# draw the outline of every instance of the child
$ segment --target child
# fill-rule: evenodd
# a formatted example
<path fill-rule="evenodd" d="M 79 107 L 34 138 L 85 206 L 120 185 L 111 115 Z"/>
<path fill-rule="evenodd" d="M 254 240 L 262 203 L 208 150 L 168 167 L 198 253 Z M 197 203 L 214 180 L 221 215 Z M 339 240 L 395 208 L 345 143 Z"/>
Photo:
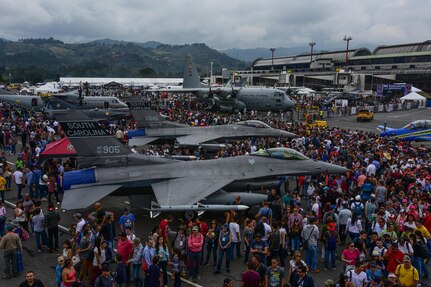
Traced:
<path fill-rule="evenodd" d="M 180 253 L 178 249 L 177 248 L 173 248 L 173 257 L 171 262 L 172 268 L 172 272 L 174 275 L 174 287 L 180 287 L 181 285 L 181 279 L 179 267 L 180 263 Z"/>
<path fill-rule="evenodd" d="M 159 287 L 161 286 L 160 283 L 162 279 L 162 273 L 160 268 L 158 264 L 160 259 L 160 258 L 157 254 L 153 259 L 153 263 L 149 268 L 149 272 L 148 270 L 149 275 L 149 279 L 150 283 L 149 287 Z"/>
<path fill-rule="evenodd" d="M 118 253 L 116 254 L 115 255 L 115 261 L 117 264 L 116 269 L 113 275 L 115 281 L 117 285 L 115 286 L 121 287 L 125 286 L 126 278 L 126 267 L 124 262 L 122 262 L 122 255 Z"/>

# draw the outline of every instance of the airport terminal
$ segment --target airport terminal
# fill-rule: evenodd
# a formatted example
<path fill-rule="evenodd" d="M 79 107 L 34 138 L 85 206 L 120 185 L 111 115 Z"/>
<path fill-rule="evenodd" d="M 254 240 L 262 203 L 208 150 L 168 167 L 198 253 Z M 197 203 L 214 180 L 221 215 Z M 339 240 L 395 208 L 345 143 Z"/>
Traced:
<path fill-rule="evenodd" d="M 326 86 L 343 86 L 348 84 L 359 90 L 376 90 L 377 84 L 400 83 L 410 83 L 414 86 L 425 91 L 431 91 L 431 39 L 423 42 L 394 45 L 381 45 L 372 50 L 366 48 L 348 49 L 348 41 L 346 50 L 313 53 L 313 48 L 316 43 L 310 43 L 310 53 L 291 56 L 284 56 L 255 59 L 250 70 L 238 71 L 240 75 L 248 78 L 249 83 L 257 85 L 271 83 L 277 83 L 281 85 L 304 86 L 315 88 L 322 88 Z M 352 40 L 348 36 L 345 40 Z"/>

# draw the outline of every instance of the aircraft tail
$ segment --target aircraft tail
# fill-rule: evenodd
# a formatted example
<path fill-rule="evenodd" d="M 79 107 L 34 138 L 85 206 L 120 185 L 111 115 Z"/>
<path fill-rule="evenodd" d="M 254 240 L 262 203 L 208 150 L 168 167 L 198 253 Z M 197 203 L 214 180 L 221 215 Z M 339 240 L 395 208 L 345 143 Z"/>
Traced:
<path fill-rule="evenodd" d="M 132 115 L 136 122 L 136 127 L 139 128 L 147 128 L 160 127 L 162 123 L 167 121 L 167 120 L 154 110 L 148 107 L 144 104 L 141 102 L 128 102 L 129 107 L 131 115 Z"/>
<path fill-rule="evenodd" d="M 108 158 L 126 156 L 133 153 L 128 148 L 121 143 L 97 123 L 89 121 L 61 121 L 60 124 L 64 133 L 71 142 L 79 157 Z"/>
<path fill-rule="evenodd" d="M 186 61 L 186 65 L 184 69 L 183 88 L 189 88 L 187 89 L 197 88 L 201 88 L 201 84 L 200 77 L 197 71 L 196 65 L 193 60 L 191 56 L 188 56 Z"/>

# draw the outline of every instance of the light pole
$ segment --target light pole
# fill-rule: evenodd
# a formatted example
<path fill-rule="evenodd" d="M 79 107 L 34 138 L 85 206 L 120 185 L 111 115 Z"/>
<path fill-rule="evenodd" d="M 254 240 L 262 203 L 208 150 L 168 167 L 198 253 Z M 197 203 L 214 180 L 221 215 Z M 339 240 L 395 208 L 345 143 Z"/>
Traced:
<path fill-rule="evenodd" d="M 270 48 L 270 50 L 272 54 L 272 70 L 274 70 L 274 53 L 276 49 L 277 48 Z"/>
<path fill-rule="evenodd" d="M 310 56 L 310 65 L 312 61 L 313 51 L 313 47 L 317 44 L 314 42 L 310 42 L 309 45 L 311 49 Z"/>
<path fill-rule="evenodd" d="M 212 83 L 213 73 L 213 63 L 215 62 L 210 62 L 210 83 Z"/>
<path fill-rule="evenodd" d="M 344 36 L 343 40 L 346 41 L 346 62 L 345 64 L 347 68 L 348 65 L 348 57 L 349 43 L 352 39 L 352 37 L 350 36 L 346 36 L 348 35 Z"/>

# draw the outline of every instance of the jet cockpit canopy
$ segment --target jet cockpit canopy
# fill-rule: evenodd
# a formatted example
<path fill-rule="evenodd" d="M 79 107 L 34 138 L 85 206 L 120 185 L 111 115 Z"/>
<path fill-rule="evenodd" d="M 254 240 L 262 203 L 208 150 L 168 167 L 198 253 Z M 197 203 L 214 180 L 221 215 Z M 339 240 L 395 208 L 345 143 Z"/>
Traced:
<path fill-rule="evenodd" d="M 261 121 L 255 120 L 246 120 L 248 121 L 243 121 L 235 123 L 238 125 L 241 125 L 246 126 L 258 128 L 272 128 L 269 125 Z"/>
<path fill-rule="evenodd" d="M 269 157 L 277 159 L 288 160 L 308 160 L 309 158 L 297 151 L 290 148 L 289 148 L 279 147 L 281 148 L 262 149 L 253 153 L 249 154 L 252 156 L 258 156 Z"/>
<path fill-rule="evenodd" d="M 410 129 L 408 130 L 417 129 L 431 128 L 431 120 L 418 120 L 410 123 L 403 127 L 405 129 Z"/>

